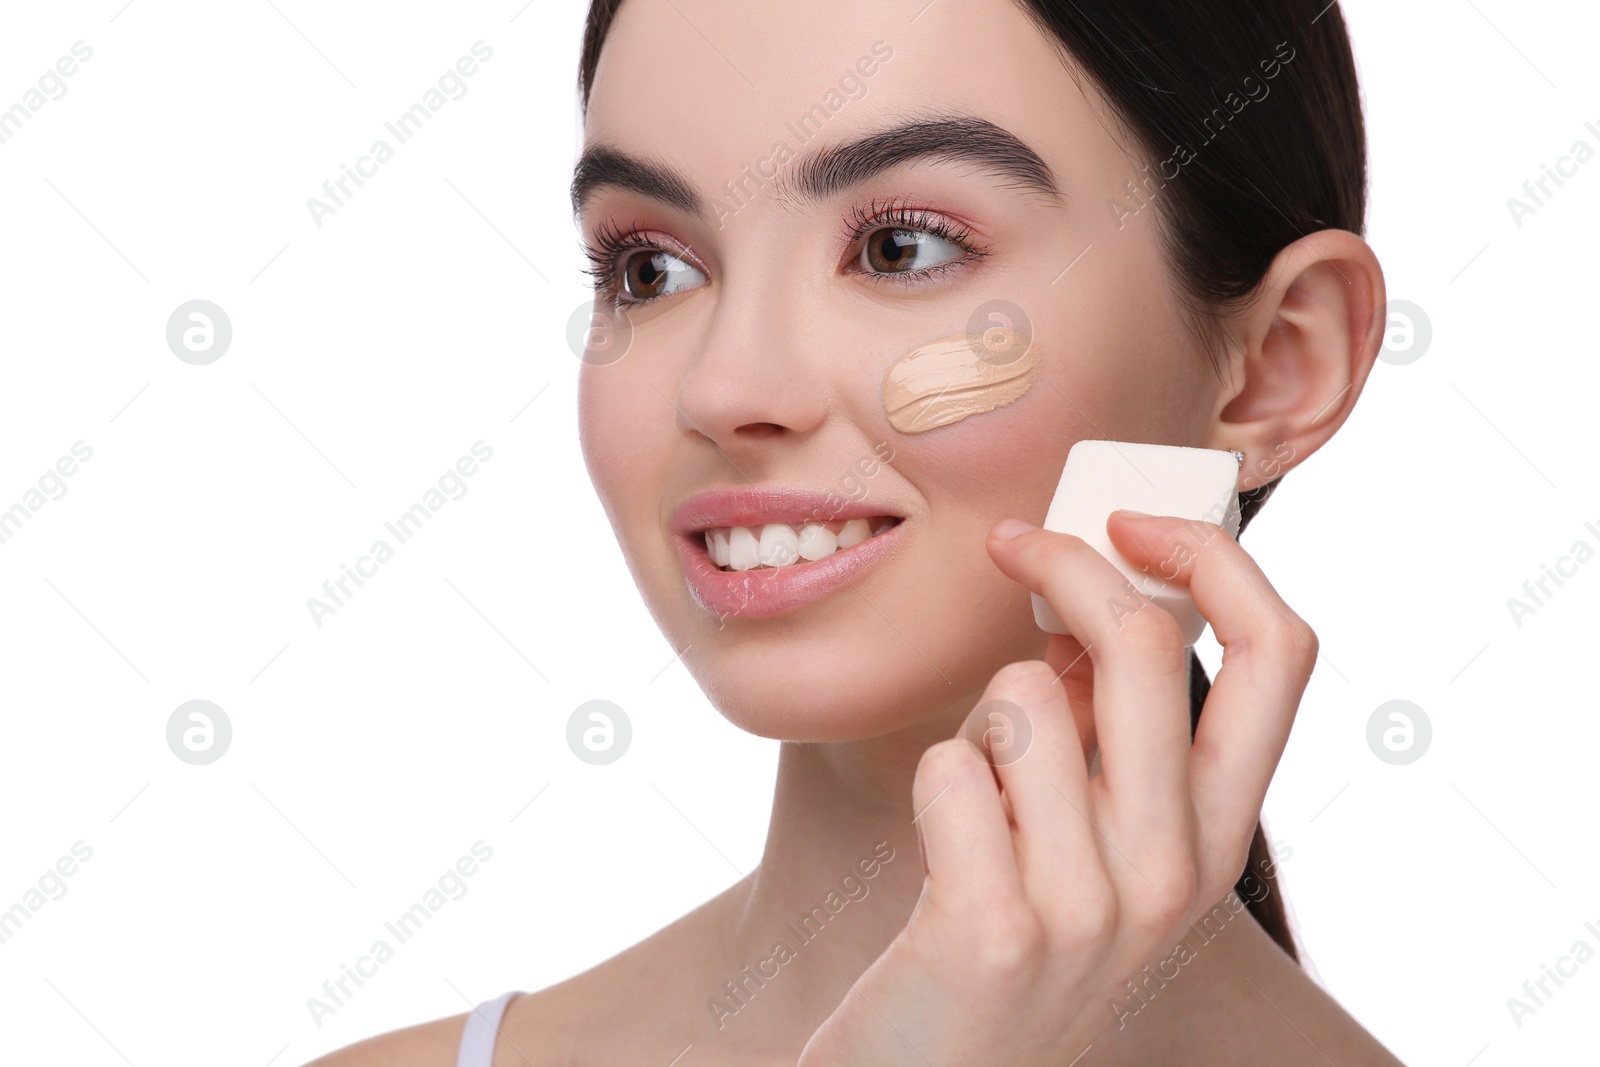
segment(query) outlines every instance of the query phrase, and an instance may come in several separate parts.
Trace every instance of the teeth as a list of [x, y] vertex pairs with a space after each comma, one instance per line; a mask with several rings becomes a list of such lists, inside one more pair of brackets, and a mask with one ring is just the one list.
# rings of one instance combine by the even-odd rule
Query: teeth
[[762, 527], [760, 535], [758, 558], [760, 563], [765, 566], [782, 566], [798, 561], [798, 535], [793, 527], [785, 524], [769, 524]]
[[825, 526], [813, 523], [803, 526], [798, 537], [798, 552], [807, 561], [819, 560], [834, 553], [839, 548], [837, 535]]
[[873, 535], [868, 519], [862, 518], [847, 520], [838, 537], [839, 548], [849, 547], [867, 539]]
[[724, 528], [715, 528], [706, 531], [708, 551], [714, 563], [720, 567], [729, 566], [730, 555], [728, 529]]
[[749, 528], [743, 527], [733, 527], [728, 530], [729, 540], [729, 553], [728, 566], [735, 570], [748, 570], [758, 565], [758, 542]]
[[898, 518], [884, 516], [872, 520], [861, 518], [825, 523], [805, 523], [800, 526], [780, 523], [751, 527], [721, 527], [704, 531], [706, 547], [713, 562], [721, 568], [737, 571], [786, 566], [798, 562], [824, 559], [837, 551], [860, 543], [898, 524]]

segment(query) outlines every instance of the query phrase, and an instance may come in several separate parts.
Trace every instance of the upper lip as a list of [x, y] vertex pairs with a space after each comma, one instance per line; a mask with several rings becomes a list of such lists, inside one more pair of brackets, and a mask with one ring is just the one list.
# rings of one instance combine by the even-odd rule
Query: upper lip
[[905, 518], [885, 505], [866, 499], [849, 501], [838, 494], [795, 486], [773, 485], [704, 491], [690, 496], [673, 513], [671, 525], [675, 532], [685, 535], [716, 527], [753, 526], [771, 523], [786, 523], [797, 526], [807, 523], [884, 516]]

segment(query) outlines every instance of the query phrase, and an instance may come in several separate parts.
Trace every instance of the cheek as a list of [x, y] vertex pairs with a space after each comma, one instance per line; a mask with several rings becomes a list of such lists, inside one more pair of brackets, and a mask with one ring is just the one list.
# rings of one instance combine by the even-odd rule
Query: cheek
[[1157, 249], [1149, 244], [1149, 232], [1129, 230], [1093, 247], [1094, 270], [1069, 275], [1075, 286], [1059, 304], [1062, 328], [1070, 332], [1073, 353], [1050, 368], [1060, 407], [1084, 427], [1083, 437], [1176, 444], [1195, 443], [1195, 418], [1206, 414], [1209, 365], [1185, 330], [1174, 295], [1151, 279], [1162, 277]]
[[895, 450], [895, 471], [921, 489], [942, 533], [958, 533], [986, 559], [983, 542], [988, 527], [1008, 515], [1041, 524], [1071, 443], [1089, 434], [1086, 425], [1048, 382], [1040, 380], [1012, 404], [971, 415], [927, 433], [914, 434], [892, 433], [889, 438]]
[[601, 471], [603, 467], [603, 454], [600, 443], [607, 439], [608, 435], [600, 417], [602, 410], [602, 392], [594, 382], [593, 371], [589, 368], [583, 368], [579, 374], [577, 392], [577, 410], [580, 448], [591, 479], [597, 490], [601, 490]]
[[618, 375], [615, 367], [586, 367], [579, 372], [577, 401], [580, 447], [590, 479], [605, 510], [615, 518], [618, 508], [626, 505], [631, 496], [628, 483], [650, 473], [636, 468], [641, 458], [629, 451], [629, 424], [633, 423], [635, 434], [638, 428], [634, 406], [637, 402]]
[[889, 367], [882, 386], [882, 405], [890, 425], [901, 434], [924, 433], [1014, 404], [1030, 391], [1040, 362], [1040, 348], [1021, 330], [1002, 327], [980, 334], [959, 334], [919, 346]]

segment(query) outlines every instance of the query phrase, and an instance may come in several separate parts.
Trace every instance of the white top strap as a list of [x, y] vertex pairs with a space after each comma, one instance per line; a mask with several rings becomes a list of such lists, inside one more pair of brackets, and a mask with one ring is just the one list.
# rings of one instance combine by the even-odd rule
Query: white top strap
[[522, 991], [514, 990], [480, 1004], [467, 1014], [463, 1030], [456, 1063], [457, 1067], [491, 1067], [491, 1061], [501, 1019], [508, 1002]]

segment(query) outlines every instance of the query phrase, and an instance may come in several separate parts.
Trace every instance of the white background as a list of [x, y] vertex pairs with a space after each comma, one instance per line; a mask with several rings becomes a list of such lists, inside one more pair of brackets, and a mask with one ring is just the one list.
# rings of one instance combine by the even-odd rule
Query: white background
[[[300, 1064], [331, 1048], [585, 970], [719, 892], [758, 862], [778, 747], [735, 730], [710, 707], [646, 613], [586, 477], [578, 448], [569, 318], [588, 298], [566, 191], [580, 138], [575, 87], [583, 3], [313, 4], [298, 0], [108, 0], [77, 5], [8, 4], [0, 41], [0, 109], [14, 103], [80, 39], [94, 54], [1, 150], [0, 509], [16, 504], [79, 439], [94, 453], [0, 550], [3, 739], [0, 743], [0, 910], [16, 903], [80, 839], [94, 854], [0, 951], [0, 1061], [89, 1065]], [[1588, 963], [1518, 1028], [1505, 1002], [1581, 939], [1600, 951], [1600, 868], [1592, 841], [1600, 559], [1586, 564], [1519, 628], [1505, 602], [1581, 539], [1600, 549], [1593, 409], [1600, 373], [1593, 311], [1600, 158], [1587, 164], [1519, 229], [1505, 202], [1581, 138], [1600, 150], [1599, 18], [1592, 5], [1476, 0], [1356, 0], [1345, 5], [1363, 81], [1371, 151], [1370, 239], [1386, 269], [1390, 296], [1425, 308], [1434, 337], [1414, 363], [1378, 365], [1354, 414], [1332, 444], [1291, 475], [1243, 539], [1287, 600], [1316, 627], [1324, 651], [1265, 807], [1269, 833], [1294, 849], [1280, 871], [1314, 974], [1409, 1065], [1521, 1064], [1592, 1059], [1600, 961]], [[305, 1005], [480, 838], [495, 851], [454, 899], [319, 1029]], [[450, 503], [319, 629], [305, 605], [480, 438], [495, 451]], [[305, 204], [481, 38], [494, 57], [320, 229]], [[598, 697], [625, 707], [636, 731], [626, 758], [605, 768], [580, 763], [564, 742], [571, 710]], [[181, 363], [165, 345], [167, 317], [190, 299], [214, 300], [232, 319], [232, 347], [209, 367]], [[1406, 767], [1381, 763], [1366, 746], [1368, 716], [1395, 697], [1417, 702], [1432, 720], [1432, 747]], [[219, 763], [190, 767], [166, 747], [168, 716], [197, 697], [226, 709], [234, 739]], [[708, 0], [675, 0], [709, 19]]]

